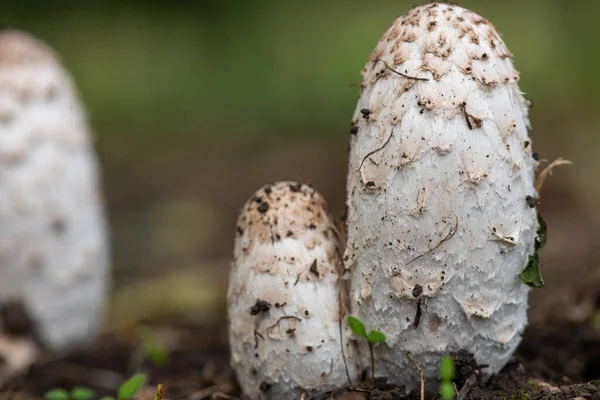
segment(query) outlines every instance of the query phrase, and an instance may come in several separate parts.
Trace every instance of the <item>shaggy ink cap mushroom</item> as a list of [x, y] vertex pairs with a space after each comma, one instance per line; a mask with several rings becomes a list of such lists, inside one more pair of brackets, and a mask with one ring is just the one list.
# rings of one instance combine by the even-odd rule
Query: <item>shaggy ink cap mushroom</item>
[[344, 259], [352, 275], [352, 312], [368, 326], [379, 329], [387, 336], [386, 344], [376, 349], [378, 373], [409, 389], [419, 384], [418, 374], [404, 352], [410, 352], [424, 371], [428, 385], [437, 380], [439, 363], [443, 354], [462, 349], [472, 352], [478, 362], [489, 366], [483, 371], [488, 375], [498, 372], [507, 362], [518, 345], [527, 320], [526, 313], [529, 288], [518, 279], [533, 252], [537, 226], [536, 210], [527, 203], [526, 198], [539, 198], [534, 187], [534, 170], [537, 164], [528, 134], [528, 103], [518, 86], [519, 75], [511, 61], [512, 56], [493, 25], [481, 16], [453, 4], [432, 3], [416, 7], [397, 19], [381, 38], [362, 72], [361, 92], [352, 121], [358, 133], [350, 136], [350, 157], [347, 186], [348, 238]]
[[[340, 306], [341, 245], [337, 231], [328, 213], [326, 203], [322, 196], [310, 186], [294, 182], [280, 182], [260, 188], [244, 205], [237, 222], [233, 264], [231, 269], [228, 292], [229, 335], [232, 353], [231, 362], [243, 390], [251, 399], [298, 399], [303, 391], [312, 392], [326, 388], [346, 385], [347, 379], [340, 341], [340, 323], [345, 311]], [[344, 341], [344, 353], [351, 360], [353, 352], [348, 341]], [[349, 362], [350, 372], [356, 368]]]
[[52, 349], [60, 349], [93, 337], [100, 325], [109, 272], [108, 240], [99, 186], [98, 168], [85, 114], [77, 97], [70, 77], [60, 64], [56, 55], [50, 48], [26, 33], [6, 28], [0, 33], [0, 304], [22, 303], [31, 318], [37, 338]]

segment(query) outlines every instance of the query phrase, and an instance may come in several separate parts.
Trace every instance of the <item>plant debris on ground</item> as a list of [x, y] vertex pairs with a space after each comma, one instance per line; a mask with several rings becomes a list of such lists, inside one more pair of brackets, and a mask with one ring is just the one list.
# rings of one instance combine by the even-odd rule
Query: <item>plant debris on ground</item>
[[[140, 346], [130, 336], [107, 334], [85, 348], [60, 356], [51, 357], [41, 361], [24, 374], [4, 384], [0, 393], [0, 399], [41, 399], [49, 390], [59, 388], [70, 390], [76, 387], [87, 387], [99, 396], [114, 396], [122, 383], [134, 373], [142, 372], [148, 375], [148, 386], [139, 391], [135, 398], [153, 400], [156, 393], [156, 384], [163, 384], [164, 399], [198, 400], [216, 398], [215, 394], [223, 393], [233, 398], [243, 398], [229, 364], [226, 326], [194, 326], [163, 323], [154, 325], [155, 335], [164, 339], [168, 356], [164, 362], [155, 364], [150, 356], [134, 365]], [[485, 400], [600, 399], [600, 335], [590, 321], [579, 324], [554, 321], [546, 324], [529, 326], [515, 358], [499, 374], [484, 383], [479, 375], [480, 368], [469, 353], [463, 351], [453, 354], [455, 366], [454, 382], [460, 400]], [[384, 400], [417, 400], [421, 397], [418, 389], [406, 395], [403, 389], [387, 383], [386, 378], [377, 378], [368, 390], [352, 394], [343, 390], [325, 395], [321, 398]], [[442, 399], [438, 393], [425, 392], [425, 399]]]

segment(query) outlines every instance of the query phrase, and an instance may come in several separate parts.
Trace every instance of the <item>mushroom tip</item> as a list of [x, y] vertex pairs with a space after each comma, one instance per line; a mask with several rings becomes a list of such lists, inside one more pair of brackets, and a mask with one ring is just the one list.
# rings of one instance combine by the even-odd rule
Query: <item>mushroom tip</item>
[[451, 65], [457, 65], [465, 74], [473, 74], [477, 80], [486, 85], [493, 86], [498, 84], [518, 81], [518, 74], [509, 63], [512, 56], [495, 27], [488, 20], [474, 12], [456, 5], [445, 3], [429, 3], [414, 8], [397, 18], [382, 37], [363, 71], [366, 85], [388, 75], [410, 78], [410, 85], [417, 81], [437, 81], [449, 71]]
[[316, 231], [325, 229], [330, 222], [327, 212], [327, 205], [325, 200], [314, 188], [307, 184], [291, 181], [283, 181], [263, 186], [250, 197], [242, 209], [239, 216], [236, 229], [239, 236], [249, 231], [250, 235], [259, 239], [261, 243], [278, 241], [283, 238], [298, 237], [308, 231]]
[[0, 66], [20, 66], [30, 64], [34, 64], [51, 62], [57, 62], [57, 57], [53, 50], [44, 43], [33, 36], [23, 31], [14, 28], [6, 27], [0, 30]]

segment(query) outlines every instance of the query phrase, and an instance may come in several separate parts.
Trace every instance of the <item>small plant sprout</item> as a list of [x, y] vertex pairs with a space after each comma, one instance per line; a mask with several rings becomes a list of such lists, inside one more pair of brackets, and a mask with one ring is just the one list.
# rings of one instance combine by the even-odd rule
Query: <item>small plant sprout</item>
[[454, 386], [453, 381], [455, 374], [455, 368], [453, 359], [447, 354], [442, 357], [440, 364], [440, 394], [443, 400], [453, 400], [456, 396], [456, 391]]
[[124, 400], [131, 399], [138, 391], [144, 384], [146, 380], [146, 375], [142, 373], [139, 373], [134, 375], [121, 384], [118, 390], [117, 396], [117, 400]]
[[69, 391], [60, 388], [52, 389], [45, 393], [44, 398], [47, 400], [90, 400], [96, 397], [96, 395], [94, 391], [86, 387], [75, 387]]
[[373, 352], [373, 348], [374, 344], [378, 343], [385, 342], [386, 336], [381, 332], [377, 330], [373, 330], [368, 334], [367, 334], [365, 326], [362, 321], [355, 317], [349, 315], [348, 320], [348, 324], [350, 328], [354, 334], [361, 337], [365, 339], [369, 347], [370, 352], [371, 370], [371, 379], [374, 380], [375, 378], [375, 361]]
[[138, 370], [142, 364], [148, 358], [155, 367], [162, 367], [167, 363], [169, 355], [168, 351], [162, 343], [158, 339], [153, 329], [147, 326], [140, 326], [137, 334], [139, 342], [132, 354], [129, 364], [129, 370], [132, 371]]
[[[59, 388], [52, 389], [46, 392], [44, 396], [45, 400], [91, 400], [96, 398], [96, 393], [88, 387], [75, 387], [69, 391]], [[116, 400], [128, 400], [134, 397], [137, 392], [144, 384], [146, 380], [146, 374], [138, 373], [129, 378], [120, 385], [117, 395]], [[115, 397], [109, 396], [104, 396], [98, 400], [115, 400]], [[158, 385], [157, 394], [162, 393], [162, 385]]]

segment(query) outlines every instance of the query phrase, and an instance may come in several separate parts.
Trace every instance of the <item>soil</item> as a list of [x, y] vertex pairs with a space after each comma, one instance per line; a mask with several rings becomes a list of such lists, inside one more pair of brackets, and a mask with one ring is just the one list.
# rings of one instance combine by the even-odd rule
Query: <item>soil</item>
[[[168, 359], [164, 365], [156, 366], [149, 360], [135, 361], [140, 349], [133, 334], [105, 335], [89, 346], [72, 352], [40, 361], [26, 373], [7, 382], [0, 392], [0, 399], [40, 397], [49, 389], [82, 386], [92, 388], [99, 396], [115, 394], [120, 383], [137, 370], [147, 373], [151, 385], [163, 383], [165, 399], [178, 399], [197, 400], [215, 398], [243, 398], [228, 363], [226, 326], [201, 326], [179, 325], [170, 322], [154, 325], [155, 337], [168, 349]], [[480, 379], [480, 368], [469, 353], [462, 351], [453, 355], [456, 367], [455, 385], [459, 391], [459, 400], [482, 399], [490, 400], [510, 399], [514, 400], [531, 399], [600, 399], [600, 333], [587, 321], [582, 323], [556, 322], [530, 326], [516, 355], [500, 374], [485, 382]], [[386, 383], [385, 379], [380, 378], [361, 391], [352, 393], [340, 391], [322, 396], [322, 398], [386, 400], [416, 400], [420, 398], [418, 390], [405, 395], [403, 389]], [[154, 399], [155, 386], [148, 386], [138, 397]], [[427, 392], [425, 399], [439, 399], [439, 394]], [[232, 397], [211, 396], [221, 392]]]

